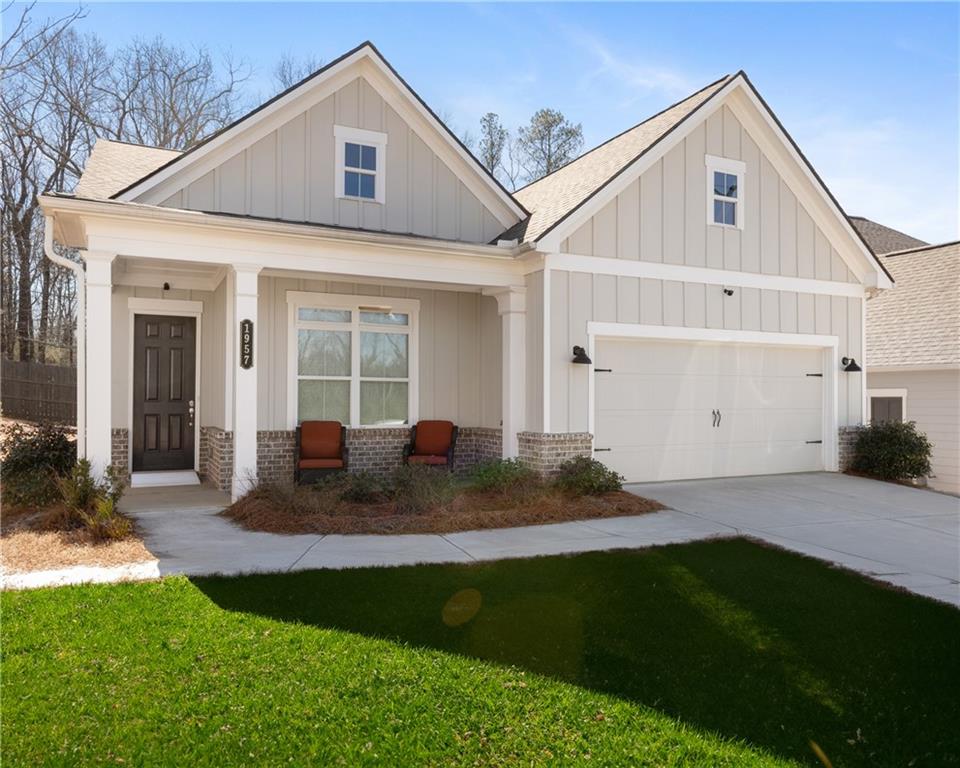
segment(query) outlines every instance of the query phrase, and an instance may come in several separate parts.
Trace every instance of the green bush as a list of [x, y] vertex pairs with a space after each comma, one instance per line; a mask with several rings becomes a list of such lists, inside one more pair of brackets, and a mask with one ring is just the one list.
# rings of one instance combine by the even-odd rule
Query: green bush
[[518, 459], [510, 459], [494, 460], [483, 463], [474, 468], [470, 477], [470, 483], [473, 488], [480, 491], [490, 491], [504, 493], [510, 493], [523, 486], [533, 486], [538, 484], [538, 479], [535, 473]]
[[856, 445], [852, 469], [865, 474], [887, 480], [904, 480], [928, 476], [931, 471], [930, 459], [932, 446], [925, 434], [918, 431], [914, 422], [887, 421], [871, 424], [860, 431]]
[[374, 475], [365, 471], [354, 473], [347, 473], [337, 476], [336, 481], [339, 492], [339, 498], [344, 501], [356, 503], [373, 503], [381, 499], [384, 493], [384, 483]]
[[67, 475], [76, 461], [76, 445], [61, 427], [45, 424], [33, 429], [17, 424], [3, 427], [3, 458], [0, 467], [3, 484], [3, 502], [15, 506], [30, 506], [43, 507], [57, 500], [59, 496], [56, 478]]
[[589, 495], [599, 495], [610, 492], [622, 490], [623, 477], [600, 462], [592, 458], [581, 456], [569, 460], [561, 464], [556, 482], [557, 486], [566, 493], [578, 496]]
[[96, 540], [111, 540], [122, 539], [131, 533], [132, 526], [129, 520], [118, 512], [117, 505], [126, 487], [125, 477], [111, 465], [101, 480], [92, 475], [90, 461], [81, 458], [71, 469], [67, 475], [58, 478], [56, 483], [62, 504], [52, 509], [46, 518], [47, 526], [61, 530], [83, 528]]
[[456, 495], [457, 485], [451, 473], [445, 470], [422, 465], [404, 465], [393, 473], [393, 498], [398, 512], [402, 514], [421, 514], [439, 509], [450, 503]]

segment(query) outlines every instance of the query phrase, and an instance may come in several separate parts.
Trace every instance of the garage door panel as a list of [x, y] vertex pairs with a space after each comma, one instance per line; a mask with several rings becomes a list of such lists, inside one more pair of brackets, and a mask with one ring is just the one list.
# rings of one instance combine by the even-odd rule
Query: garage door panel
[[[599, 340], [596, 349], [595, 366], [613, 370], [595, 373], [595, 425], [597, 457], [632, 481], [822, 470], [823, 378], [806, 375], [821, 373], [823, 356], [821, 349], [747, 345], [626, 340]], [[718, 425], [714, 426], [713, 410], [723, 413]]]

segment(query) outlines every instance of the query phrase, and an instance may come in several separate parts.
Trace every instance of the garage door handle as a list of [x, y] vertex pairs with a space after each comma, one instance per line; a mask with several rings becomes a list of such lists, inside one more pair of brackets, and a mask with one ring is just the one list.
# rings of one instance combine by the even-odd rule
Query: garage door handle
[[609, 452], [613, 449], [609, 448], [594, 448], [594, 452]]

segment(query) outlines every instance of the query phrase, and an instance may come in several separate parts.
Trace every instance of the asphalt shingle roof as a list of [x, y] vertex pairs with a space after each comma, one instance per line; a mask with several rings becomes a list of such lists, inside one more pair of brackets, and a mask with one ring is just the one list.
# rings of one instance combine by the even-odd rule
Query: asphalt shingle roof
[[550, 230], [628, 166], [725, 85], [734, 76], [726, 76], [683, 100], [591, 150], [549, 175], [515, 192], [514, 197], [531, 213], [530, 217], [506, 231], [500, 238], [532, 242]]
[[925, 242], [911, 236], [863, 217], [855, 216], [849, 216], [851, 222], [875, 254], [879, 255], [929, 245]]
[[100, 138], [96, 142], [75, 190], [77, 196], [86, 198], [107, 199], [119, 191], [150, 173], [182, 153], [177, 151], [133, 144]]
[[943, 245], [922, 247], [881, 257], [896, 282], [895, 288], [881, 293], [867, 302], [867, 366], [960, 365], [960, 241]]

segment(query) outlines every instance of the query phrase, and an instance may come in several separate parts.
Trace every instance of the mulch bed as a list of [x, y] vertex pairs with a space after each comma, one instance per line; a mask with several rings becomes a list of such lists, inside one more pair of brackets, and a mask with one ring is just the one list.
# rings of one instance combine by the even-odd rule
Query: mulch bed
[[597, 496], [570, 497], [552, 489], [520, 502], [496, 493], [462, 492], [447, 507], [418, 514], [399, 514], [392, 501], [384, 500], [377, 503], [355, 503], [340, 501], [327, 511], [305, 510], [269, 495], [255, 493], [241, 499], [220, 513], [248, 530], [282, 534], [314, 533], [319, 534], [439, 534], [484, 529], [503, 528], [644, 514], [664, 509], [660, 503], [623, 491], [612, 492]]

